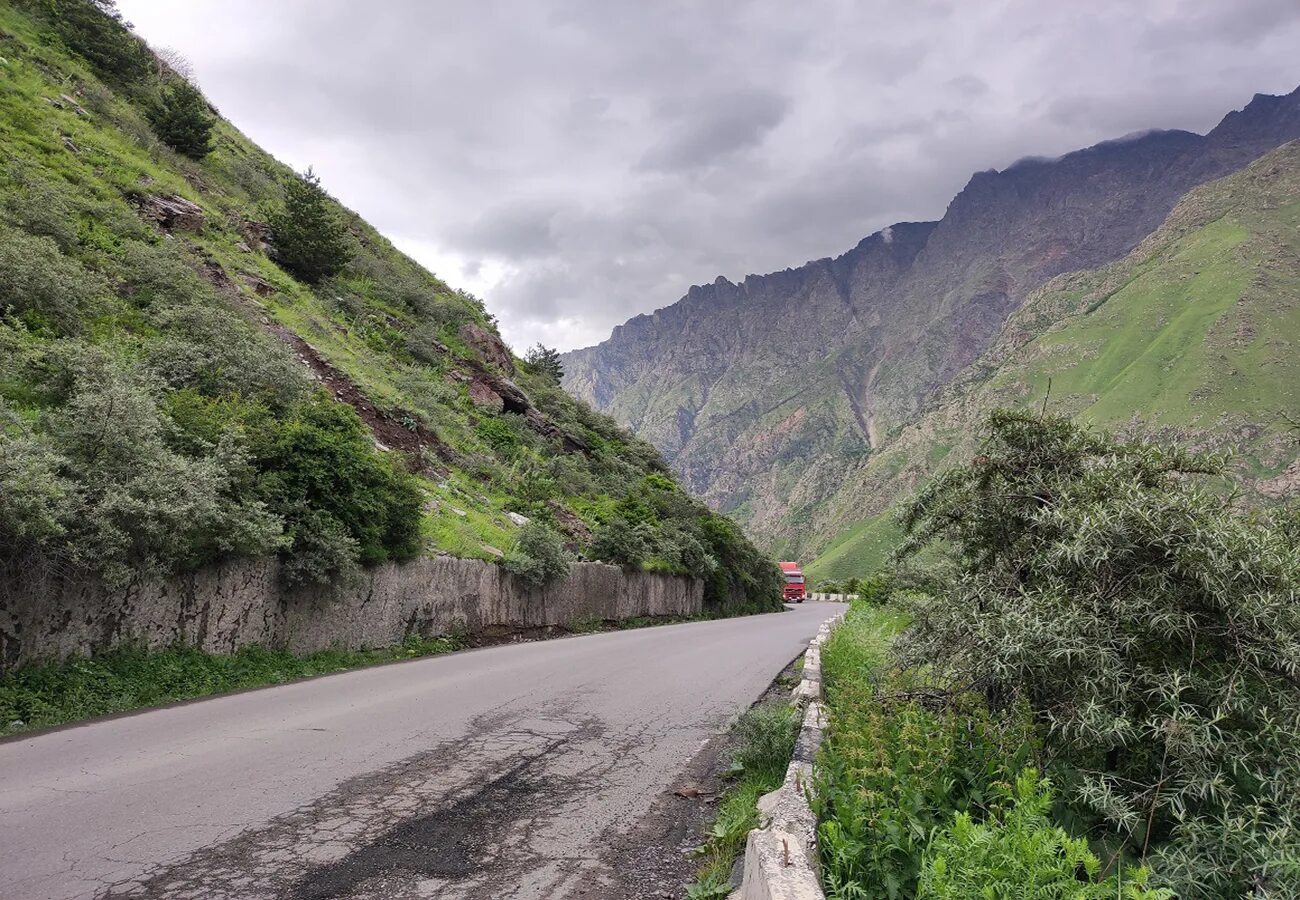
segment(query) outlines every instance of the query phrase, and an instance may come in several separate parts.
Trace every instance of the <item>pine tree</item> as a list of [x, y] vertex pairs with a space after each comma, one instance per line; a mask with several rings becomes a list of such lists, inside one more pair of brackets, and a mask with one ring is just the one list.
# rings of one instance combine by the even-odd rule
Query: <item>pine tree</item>
[[201, 92], [188, 82], [178, 79], [165, 86], [150, 118], [158, 137], [174, 150], [196, 160], [205, 157], [212, 149], [211, 136], [214, 120], [208, 113], [208, 105]]
[[292, 179], [287, 185], [284, 208], [270, 218], [277, 260], [286, 270], [302, 281], [313, 284], [337, 274], [348, 262], [345, 226], [331, 204], [317, 177], [310, 168], [305, 173]]
[[554, 349], [546, 347], [539, 342], [527, 351], [525, 362], [531, 370], [550, 379], [557, 384], [562, 380], [564, 372], [559, 352]]

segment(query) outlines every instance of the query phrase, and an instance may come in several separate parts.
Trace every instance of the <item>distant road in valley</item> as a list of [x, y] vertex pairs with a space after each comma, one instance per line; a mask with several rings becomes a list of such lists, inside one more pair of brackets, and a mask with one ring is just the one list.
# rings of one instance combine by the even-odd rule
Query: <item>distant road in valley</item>
[[632, 827], [697, 752], [741, 707], [755, 700], [841, 604], [808, 602], [787, 612], [502, 646], [384, 666], [116, 718], [0, 744], [0, 896], [8, 900], [78, 898], [490, 898], [495, 900], [597, 896], [608, 871], [597, 850]]

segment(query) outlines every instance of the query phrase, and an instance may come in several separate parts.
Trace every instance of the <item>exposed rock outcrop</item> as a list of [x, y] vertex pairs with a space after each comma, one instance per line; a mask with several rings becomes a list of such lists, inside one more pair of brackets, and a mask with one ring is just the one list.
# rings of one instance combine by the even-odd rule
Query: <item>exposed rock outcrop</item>
[[1286, 141], [1300, 137], [1299, 90], [1284, 97], [1259, 96], [1204, 136], [1181, 131], [1157, 131], [1101, 144], [1052, 160], [1023, 160], [1003, 170], [976, 173], [939, 222], [899, 223], [870, 236], [839, 258], [815, 260], [796, 269], [693, 287], [678, 303], [619, 325], [604, 344], [563, 355], [566, 389], [622, 422], [662, 450], [678, 473], [713, 506], [736, 514], [756, 537], [771, 544], [795, 537], [841, 483], [985, 350], [1031, 291], [1060, 273], [1090, 268], [1121, 258], [1157, 227], [1189, 188], [1237, 170]]
[[148, 195], [140, 201], [141, 216], [166, 231], [181, 230], [196, 233], [202, 233], [205, 219], [203, 209], [195, 203], [177, 195]]
[[515, 366], [510, 352], [500, 337], [474, 323], [466, 323], [459, 328], [459, 336], [478, 353], [485, 363], [509, 377], [515, 375]]

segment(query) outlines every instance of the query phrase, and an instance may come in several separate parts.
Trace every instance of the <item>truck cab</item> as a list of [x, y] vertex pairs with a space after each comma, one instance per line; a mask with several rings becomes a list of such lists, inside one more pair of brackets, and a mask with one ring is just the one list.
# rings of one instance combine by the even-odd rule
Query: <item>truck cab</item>
[[783, 599], [787, 602], [803, 603], [805, 596], [805, 578], [798, 564], [794, 562], [779, 562], [784, 580], [784, 590]]

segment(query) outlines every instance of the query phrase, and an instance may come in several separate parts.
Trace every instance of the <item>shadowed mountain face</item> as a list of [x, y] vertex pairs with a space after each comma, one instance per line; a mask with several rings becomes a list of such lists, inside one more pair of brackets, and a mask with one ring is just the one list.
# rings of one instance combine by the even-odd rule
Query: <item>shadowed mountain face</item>
[[843, 255], [733, 284], [724, 279], [691, 290], [676, 304], [622, 324], [605, 343], [565, 355], [566, 387], [656, 444], [693, 488], [746, 524], [754, 535], [773, 548], [795, 548], [823, 502], [956, 374], [979, 357], [1030, 292], [1056, 274], [1099, 266], [1123, 257], [1158, 226], [1188, 189], [1234, 171], [1300, 134], [1299, 90], [1284, 97], [1259, 95], [1204, 136], [1180, 131], [1156, 131], [1100, 144], [1053, 160], [1023, 160], [1004, 170], [977, 173], [936, 223], [900, 223], [871, 236]]

